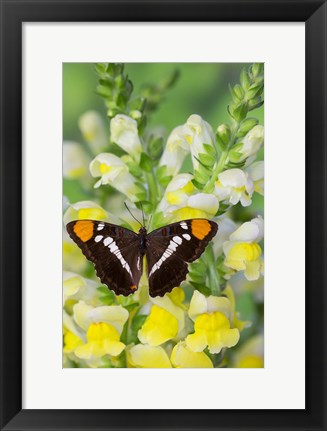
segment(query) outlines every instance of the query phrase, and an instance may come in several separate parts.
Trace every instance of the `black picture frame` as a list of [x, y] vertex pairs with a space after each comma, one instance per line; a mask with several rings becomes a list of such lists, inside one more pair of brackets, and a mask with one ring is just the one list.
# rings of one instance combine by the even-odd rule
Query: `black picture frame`
[[[1, 0], [1, 186], [1, 322], [0, 353], [1, 367], [0, 394], [1, 430], [95, 430], [99, 429], [118, 430], [206, 430], [210, 429], [229, 430], [327, 430], [327, 395], [327, 334], [326, 249], [326, 232], [325, 228], [326, 212], [326, 52], [327, 6], [324, 0], [183, 0], [170, 1], [122, 0], [118, 1], [102, 0]], [[306, 191], [306, 245], [306, 330], [305, 334], [306, 340], [306, 408], [302, 410], [83, 410], [22, 410], [22, 172], [22, 22], [79, 22], [113, 21], [164, 21], [305, 22], [306, 74]], [[223, 391], [217, 391], [217, 404]]]

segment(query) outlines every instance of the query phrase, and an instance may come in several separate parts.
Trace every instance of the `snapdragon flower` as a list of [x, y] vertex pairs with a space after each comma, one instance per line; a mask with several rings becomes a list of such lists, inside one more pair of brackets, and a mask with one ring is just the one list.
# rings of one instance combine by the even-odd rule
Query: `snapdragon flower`
[[190, 174], [179, 174], [174, 177], [168, 185], [162, 200], [158, 207], [158, 211], [163, 211], [164, 215], [170, 222], [184, 219], [197, 218], [212, 218], [217, 213], [219, 206], [219, 202], [217, 198], [214, 194], [200, 193], [195, 193], [195, 188], [192, 182], [193, 176]]
[[264, 162], [262, 161], [257, 161], [246, 168], [246, 171], [249, 175], [254, 185], [254, 191], [258, 193], [263, 196], [264, 194]]
[[207, 298], [195, 289], [192, 297], [189, 310], [189, 316], [194, 322], [194, 333], [187, 336], [185, 341], [188, 348], [195, 352], [202, 352], [207, 346], [210, 353], [219, 353], [223, 347], [233, 347], [238, 343], [240, 335], [238, 328], [231, 328], [232, 308], [230, 301], [224, 297], [210, 296]]
[[251, 200], [254, 188], [253, 183], [248, 173], [245, 172], [240, 169], [235, 168], [233, 169], [225, 170], [218, 175], [218, 179], [215, 184], [215, 188], [214, 193], [218, 197], [219, 201], [222, 201], [232, 205], [236, 205], [239, 201], [244, 208], [248, 206], [253, 202]]
[[89, 162], [89, 158], [87, 154], [79, 143], [71, 141], [63, 141], [63, 177], [69, 179], [79, 179], [83, 177], [87, 174], [87, 166]]
[[63, 271], [63, 303], [65, 304], [66, 300], [78, 301], [82, 299], [92, 306], [100, 305], [99, 297], [100, 295], [98, 291], [97, 292], [98, 283], [90, 279], [86, 279], [78, 274], [68, 271]]
[[231, 365], [235, 368], [264, 368], [264, 341], [263, 336], [260, 334], [252, 337], [245, 342], [236, 352]]
[[105, 149], [108, 144], [108, 139], [103, 121], [99, 113], [95, 111], [90, 110], [81, 115], [79, 119], [78, 124], [84, 139], [89, 145], [95, 154], [96, 153]]
[[165, 350], [160, 346], [154, 346], [138, 344], [128, 350], [127, 354], [128, 362], [127, 360], [128, 367], [133, 368], [172, 368], [170, 360]]
[[74, 352], [76, 356], [82, 359], [88, 359], [99, 358], [105, 355], [117, 356], [125, 349], [125, 344], [120, 341], [120, 337], [123, 327], [127, 320], [129, 315], [127, 310], [120, 306], [101, 306], [95, 308], [86, 304], [84, 301], [80, 301], [73, 307], [74, 319], [76, 322], [86, 333], [87, 343], [77, 347]]
[[260, 125], [256, 125], [247, 133], [245, 137], [241, 138], [239, 142], [235, 145], [229, 153], [229, 159], [233, 162], [241, 162], [248, 159], [246, 164], [248, 165], [253, 162], [255, 158], [257, 153], [260, 149], [264, 142], [264, 127]]
[[[84, 220], [88, 219], [95, 220], [103, 220], [105, 221], [109, 219], [109, 215], [101, 206], [96, 203], [92, 201], [80, 201], [70, 205], [66, 212], [65, 212], [63, 220], [65, 225], [69, 222], [75, 220]], [[114, 217], [110, 216], [110, 221]]]
[[205, 149], [204, 144], [214, 147], [215, 139], [213, 131], [210, 125], [197, 114], [192, 114], [188, 119], [186, 123], [188, 130], [188, 134], [185, 136], [190, 145], [191, 149], [192, 159], [194, 170], [197, 170], [199, 166], [198, 160], [201, 153], [206, 153], [207, 151]]
[[110, 153], [101, 153], [94, 158], [90, 165], [90, 172], [93, 177], [101, 177], [94, 186], [95, 189], [103, 185], [110, 185], [125, 195], [133, 202], [137, 201], [138, 199], [136, 195], [142, 191], [137, 187], [135, 178], [130, 174], [127, 165], [118, 157]]
[[190, 153], [190, 146], [185, 136], [189, 133], [188, 128], [184, 125], [176, 127], [169, 136], [163, 153], [160, 160], [159, 166], [166, 166], [167, 170], [166, 172], [168, 176], [173, 176], [177, 175], [184, 161], [186, 156]]
[[259, 243], [263, 237], [263, 220], [260, 216], [243, 224], [231, 234], [229, 240], [224, 243], [223, 248], [225, 256], [224, 264], [236, 271], [244, 271], [244, 274], [247, 280], [257, 280], [262, 272], [262, 263], [261, 254], [262, 252]]
[[138, 133], [137, 121], [127, 115], [119, 114], [112, 118], [110, 124], [111, 136], [111, 140], [119, 146], [139, 162], [142, 149], [141, 142]]
[[172, 363], [175, 368], [213, 368], [213, 364], [209, 357], [203, 352], [195, 352], [188, 348], [185, 342], [180, 341], [180, 342], [176, 344], [172, 351], [171, 358], [170, 358]]

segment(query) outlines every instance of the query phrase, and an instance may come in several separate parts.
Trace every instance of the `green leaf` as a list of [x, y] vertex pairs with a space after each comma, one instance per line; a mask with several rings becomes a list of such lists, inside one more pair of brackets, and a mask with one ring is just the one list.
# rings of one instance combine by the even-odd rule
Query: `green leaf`
[[172, 178], [172, 176], [167, 175], [167, 166], [165, 165], [163, 165], [159, 167], [156, 172], [156, 176], [159, 183], [161, 185], [164, 187], [165, 187], [168, 185]]
[[215, 216], [219, 216], [225, 213], [230, 207], [230, 205], [226, 204], [220, 203], [219, 208]]
[[205, 284], [205, 278], [207, 278], [202, 275], [204, 274], [201, 274], [195, 271], [190, 271], [189, 274], [190, 279], [194, 282], [196, 283]]
[[264, 88], [263, 84], [253, 84], [255, 85], [251, 85], [251, 86], [247, 92], [247, 97], [248, 99], [252, 99], [261, 95], [263, 91], [263, 87]]
[[216, 162], [216, 158], [208, 154], [202, 153], [200, 153], [199, 156], [199, 162], [205, 166], [209, 168], [212, 168]]
[[193, 179], [192, 182], [193, 185], [199, 190], [203, 190], [204, 187], [206, 183], [202, 183], [197, 181], [198, 180]]
[[232, 115], [235, 120], [239, 122], [243, 120], [246, 116], [248, 112], [248, 106], [247, 102], [243, 102], [236, 106], [236, 107], [234, 110]]
[[163, 137], [161, 136], [152, 136], [150, 139], [148, 146], [148, 149], [150, 157], [154, 160], [158, 160], [160, 158], [163, 151]]
[[101, 75], [105, 73], [106, 69], [106, 63], [96, 63], [95, 65], [95, 69], [98, 74]]
[[99, 299], [103, 304], [108, 305], [112, 305], [114, 303], [114, 299], [113, 301], [112, 298], [108, 296], [102, 296], [100, 297], [99, 298]]
[[124, 305], [124, 308], [128, 310], [130, 312], [139, 306], [139, 304], [137, 303], [129, 303], [131, 304]]
[[134, 332], [137, 332], [142, 326], [148, 316], [146, 315], [138, 314], [140, 315], [136, 315], [132, 321], [131, 328]]
[[146, 153], [142, 152], [141, 155], [140, 162], [140, 166], [143, 170], [147, 172], [151, 172], [153, 164], [151, 159]]
[[130, 110], [137, 110], [143, 112], [145, 106], [146, 100], [143, 98], [139, 96], [129, 102], [129, 106]]
[[243, 69], [240, 75], [240, 82], [244, 90], [247, 91], [251, 84], [251, 81], [249, 76], [246, 70], [244, 69]]
[[258, 119], [252, 117], [244, 119], [240, 125], [239, 130], [246, 133], [251, 130], [251, 129], [257, 125], [258, 125], [259, 121]]
[[190, 283], [194, 288], [207, 297], [211, 295], [211, 289], [205, 285], [204, 285], [200, 283], [196, 283], [192, 281], [190, 281]]
[[203, 144], [203, 147], [205, 151], [208, 155], [210, 155], [214, 157], [216, 156], [216, 148], [215, 150], [214, 146], [207, 144]]
[[264, 104], [264, 101], [259, 97], [260, 98], [253, 99], [249, 101], [249, 109], [250, 111], [258, 108]]
[[262, 63], [254, 63], [251, 68], [251, 71], [254, 79], [256, 78], [263, 73], [264, 68], [264, 64]]
[[244, 89], [238, 84], [236, 84], [233, 89], [233, 93], [235, 97], [236, 101], [242, 101], [245, 95]]
[[195, 181], [199, 183], [204, 185], [205, 184], [208, 182], [209, 178], [210, 177], [206, 175], [202, 175], [199, 171], [198, 169], [195, 173], [194, 178]]
[[102, 285], [98, 287], [97, 286], [97, 291], [106, 295], [110, 293], [111, 292], [108, 288], [107, 286]]

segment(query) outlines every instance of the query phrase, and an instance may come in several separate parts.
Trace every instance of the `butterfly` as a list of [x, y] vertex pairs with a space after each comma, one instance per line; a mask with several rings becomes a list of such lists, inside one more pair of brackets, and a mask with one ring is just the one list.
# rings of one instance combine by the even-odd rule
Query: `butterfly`
[[212, 238], [217, 234], [218, 226], [215, 222], [204, 219], [189, 219], [167, 225], [153, 231], [148, 234], [146, 229], [143, 225], [137, 233], [123, 227], [102, 221], [86, 220], [79, 220], [68, 223], [66, 227], [68, 233], [75, 243], [79, 246], [86, 258], [94, 264], [96, 272], [102, 283], [106, 285], [118, 295], [128, 296], [137, 290], [143, 270], [143, 256], [146, 255], [150, 297], [162, 296], [181, 284], [186, 278], [188, 271], [187, 263], [192, 262], [199, 258]]

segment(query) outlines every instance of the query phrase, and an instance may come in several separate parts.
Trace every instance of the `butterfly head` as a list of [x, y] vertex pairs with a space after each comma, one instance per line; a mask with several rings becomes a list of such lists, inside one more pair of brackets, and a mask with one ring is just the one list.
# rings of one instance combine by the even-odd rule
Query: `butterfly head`
[[141, 226], [141, 228], [139, 230], [139, 234], [141, 235], [145, 235], [147, 234], [147, 230], [145, 226]]

